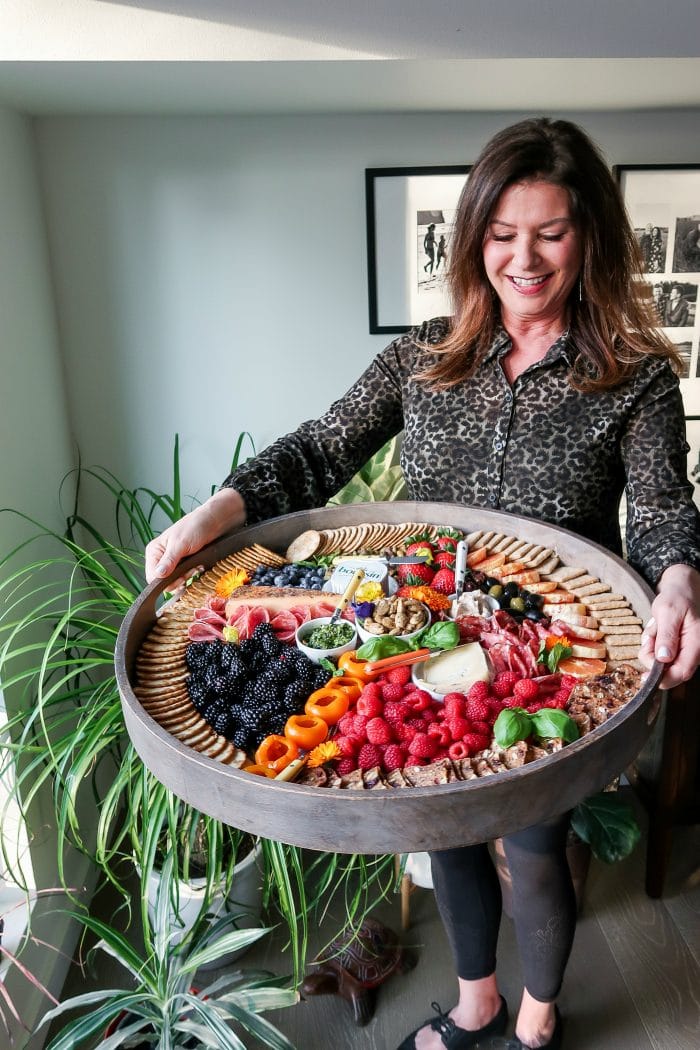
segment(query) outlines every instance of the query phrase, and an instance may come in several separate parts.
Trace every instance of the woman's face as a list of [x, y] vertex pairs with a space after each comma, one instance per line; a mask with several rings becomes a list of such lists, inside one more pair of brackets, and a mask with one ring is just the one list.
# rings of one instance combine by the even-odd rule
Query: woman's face
[[503, 320], [566, 322], [567, 299], [580, 271], [581, 253], [580, 236], [571, 215], [571, 207], [568, 194], [564, 188], [543, 181], [515, 183], [502, 193], [488, 224], [483, 246], [483, 258], [487, 276], [501, 303]]

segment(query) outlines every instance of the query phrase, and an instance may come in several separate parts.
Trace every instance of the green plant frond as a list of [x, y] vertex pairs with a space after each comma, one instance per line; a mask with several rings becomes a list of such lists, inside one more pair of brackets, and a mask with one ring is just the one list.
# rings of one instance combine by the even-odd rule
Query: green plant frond
[[[206, 946], [192, 953], [182, 967], [183, 972], [192, 974], [201, 966], [215, 962], [223, 955], [246, 947], [260, 939], [270, 931], [265, 928], [248, 928], [240, 930], [234, 930], [222, 936], [217, 936], [212, 944]], [[230, 927], [230, 920], [224, 919], [225, 924]]]
[[[212, 1050], [245, 1050], [245, 1045], [236, 1033], [219, 1019], [214, 1023], [208, 1015], [206, 1026], [189, 1019], [180, 1020], [176, 1029], [185, 1036], [193, 1037], [196, 1041], [195, 1046], [200, 1047], [206, 1047]], [[165, 1050], [161, 1045], [158, 1050]]]
[[[265, 1019], [252, 1012], [255, 1008], [254, 1003], [254, 997], [250, 997], [247, 1006], [242, 1006], [237, 1002], [230, 1001], [226, 999], [222, 1001], [232, 1019], [236, 1021], [252, 1034], [273, 1050], [295, 1050], [293, 1044], [273, 1025]], [[292, 998], [278, 1005], [283, 1006], [293, 1005], [297, 1001], [295, 993], [291, 993]], [[260, 1009], [273, 1008], [261, 1006]]]

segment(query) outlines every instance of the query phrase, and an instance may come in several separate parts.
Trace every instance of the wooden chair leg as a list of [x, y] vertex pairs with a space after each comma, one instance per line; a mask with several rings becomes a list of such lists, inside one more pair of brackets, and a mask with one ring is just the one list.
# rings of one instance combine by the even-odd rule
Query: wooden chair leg
[[401, 881], [401, 926], [404, 931], [410, 927], [410, 895], [414, 888], [409, 875], [403, 874]]

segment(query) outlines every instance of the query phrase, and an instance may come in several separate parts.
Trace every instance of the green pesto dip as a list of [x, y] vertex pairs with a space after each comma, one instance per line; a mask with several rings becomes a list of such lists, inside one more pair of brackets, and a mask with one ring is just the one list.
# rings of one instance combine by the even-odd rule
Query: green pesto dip
[[346, 644], [351, 641], [354, 631], [352, 625], [346, 621], [341, 621], [333, 625], [327, 624], [314, 629], [304, 642], [308, 647], [316, 649], [332, 649]]

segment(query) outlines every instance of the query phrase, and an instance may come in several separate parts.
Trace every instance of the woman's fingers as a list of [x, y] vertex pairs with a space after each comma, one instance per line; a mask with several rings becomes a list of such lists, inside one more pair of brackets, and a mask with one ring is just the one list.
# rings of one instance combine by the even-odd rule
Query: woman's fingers
[[640, 646], [639, 658], [645, 667], [650, 668], [655, 660], [668, 666], [660, 682], [661, 688], [671, 688], [689, 679], [697, 668], [700, 657], [700, 625], [693, 604], [684, 600], [680, 595], [675, 595], [673, 602], [664, 595], [658, 595], [651, 608], [654, 614], [644, 629]]

